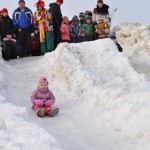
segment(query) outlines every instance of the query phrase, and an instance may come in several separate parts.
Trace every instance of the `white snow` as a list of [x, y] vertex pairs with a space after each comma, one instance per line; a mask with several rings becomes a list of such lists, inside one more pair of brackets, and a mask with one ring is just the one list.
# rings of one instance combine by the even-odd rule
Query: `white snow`
[[[144, 67], [150, 69], [150, 65], [140, 64], [139, 62], [149, 58], [149, 48], [147, 45], [149, 37], [149, 26], [137, 24], [123, 24], [117, 32], [117, 38], [124, 48], [122, 53], [118, 52], [115, 44], [109, 39], [99, 40], [91, 42], [87, 42], [76, 44], [61, 43], [54, 52], [43, 55], [45, 56], [24, 58], [13, 60], [5, 62], [0, 58], [0, 81], [1, 85], [0, 96], [0, 149], [4, 150], [8, 149], [18, 150], [22, 149], [29, 150], [39, 150], [43, 149], [48, 150], [58, 149], [71, 150], [97, 150], [101, 149], [106, 150], [144, 150], [149, 150], [150, 130], [149, 131], [150, 121], [150, 105], [149, 96], [150, 84], [149, 82], [150, 76]], [[50, 83], [49, 87], [57, 98], [54, 107], [60, 107], [60, 112], [55, 118], [38, 118], [31, 108], [30, 96], [37, 85], [38, 78], [43, 75], [47, 77]]]
[[131, 23], [122, 23], [120, 26], [120, 30], [117, 31], [117, 39], [120, 44], [121, 44], [124, 49], [124, 51], [127, 55], [133, 59], [133, 58], [137, 58], [141, 60], [141, 61], [145, 60], [149, 61], [150, 57], [150, 25], [148, 24]]

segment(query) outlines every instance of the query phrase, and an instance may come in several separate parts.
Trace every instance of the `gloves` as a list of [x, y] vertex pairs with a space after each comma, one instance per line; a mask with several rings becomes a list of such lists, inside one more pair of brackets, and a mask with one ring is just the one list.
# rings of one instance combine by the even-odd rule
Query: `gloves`
[[49, 100], [45, 101], [45, 106], [50, 106], [50, 108], [53, 104], [53, 101], [52, 100]]
[[40, 99], [36, 100], [35, 101], [35, 105], [37, 105], [40, 106], [38, 105], [43, 106], [44, 104], [44, 100], [38, 100]]

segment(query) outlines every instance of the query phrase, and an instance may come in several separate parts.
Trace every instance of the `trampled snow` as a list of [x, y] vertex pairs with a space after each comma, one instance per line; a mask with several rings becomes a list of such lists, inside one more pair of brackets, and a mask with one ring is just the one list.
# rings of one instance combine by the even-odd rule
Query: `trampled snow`
[[[102, 149], [105, 150], [144, 150], [148, 150], [150, 145], [149, 142], [150, 135], [149, 128], [150, 123], [149, 119], [150, 115], [149, 110], [150, 104], [149, 100], [150, 94], [149, 95], [150, 86], [149, 81], [145, 80], [145, 75], [136, 72], [126, 54], [118, 52], [116, 45], [112, 40], [107, 39], [90, 42], [87, 42], [76, 44], [61, 43], [54, 52], [48, 53], [44, 56], [38, 57], [23, 58], [5, 63], [1, 60], [3, 66], [0, 72], [1, 75], [5, 74], [6, 82], [4, 82], [3, 91], [0, 98], [0, 106], [1, 110], [0, 117], [0, 149], [4, 149], [4, 145], [8, 150], [12, 148], [16, 149], [44, 149], [57, 149], [56, 147], [67, 150], [73, 149], [96, 150]], [[56, 97], [56, 106], [60, 107], [60, 114], [54, 118], [45, 118], [45, 120], [38, 118], [32, 110], [29, 98], [33, 90], [36, 88], [38, 79], [42, 75], [47, 76], [50, 83], [50, 87]], [[56, 139], [59, 146], [56, 146]], [[14, 80], [10, 80], [12, 76]], [[6, 71], [3, 70], [5, 66]], [[2, 78], [0, 82], [3, 82]], [[31, 148], [30, 145], [34, 146]]]

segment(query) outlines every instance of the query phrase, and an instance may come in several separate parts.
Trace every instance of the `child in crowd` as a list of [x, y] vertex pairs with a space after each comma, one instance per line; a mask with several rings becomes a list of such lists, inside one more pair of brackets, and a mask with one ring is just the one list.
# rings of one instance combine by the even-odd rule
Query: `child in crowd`
[[81, 29], [80, 32], [80, 34], [78, 38], [77, 39], [77, 43], [82, 42], [89, 41], [88, 37], [86, 35], [86, 31], [83, 29]]
[[85, 29], [87, 37], [88, 37], [89, 41], [92, 41], [94, 36], [94, 30], [92, 22], [92, 18], [90, 16], [86, 16], [85, 19], [85, 24], [83, 25], [83, 29]]
[[40, 56], [41, 52], [40, 54], [40, 44], [39, 37], [33, 33], [31, 35], [31, 52], [32, 56]]
[[111, 35], [110, 38], [111, 39], [114, 41], [117, 47], [119, 52], [122, 52], [122, 48], [120, 44], [117, 42], [116, 37], [115, 35]]
[[82, 11], [79, 15], [79, 19], [81, 27], [82, 28], [85, 20], [85, 16], [83, 12]]
[[81, 27], [80, 25], [78, 16], [74, 15], [72, 21], [72, 23], [70, 27], [70, 28], [71, 42], [76, 43], [77, 41], [77, 39], [79, 35]]
[[99, 17], [98, 20], [97, 25], [95, 25], [95, 29], [97, 29], [95, 31], [97, 35], [97, 37], [98, 39], [109, 38], [110, 29], [110, 25], [106, 22], [108, 21], [104, 22], [104, 18], [103, 17]]
[[52, 108], [51, 108], [55, 101], [55, 98], [53, 94], [48, 88], [48, 84], [49, 84], [47, 79], [45, 77], [41, 77], [38, 82], [38, 86], [36, 90], [33, 93], [31, 97], [31, 101], [33, 105], [32, 107], [38, 116], [41, 117], [48, 116], [53, 117], [59, 112], [59, 108], [55, 108], [53, 111]]
[[60, 31], [62, 36], [61, 37], [61, 41], [64, 42], [70, 42], [71, 41], [70, 36], [70, 27], [69, 20], [67, 16], [65, 16], [64, 15], [63, 20], [61, 24]]

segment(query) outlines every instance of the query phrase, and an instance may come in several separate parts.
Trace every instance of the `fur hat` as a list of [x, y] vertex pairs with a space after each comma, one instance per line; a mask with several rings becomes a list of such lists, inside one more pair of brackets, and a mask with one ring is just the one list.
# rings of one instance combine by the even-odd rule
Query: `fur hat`
[[19, 0], [19, 3], [24, 2], [25, 4], [25, 1], [23, 0]]
[[56, 0], [56, 2], [58, 2], [62, 4], [63, 4], [63, 0]]
[[40, 83], [44, 81], [45, 82], [46, 82], [48, 86], [49, 83], [46, 77], [40, 77], [38, 81], [38, 85], [40, 85]]
[[1, 11], [1, 14], [6, 13], [4, 12], [8, 13], [8, 10], [5, 8], [4, 7]]
[[103, 0], [97, 0], [97, 3], [103, 3]]

